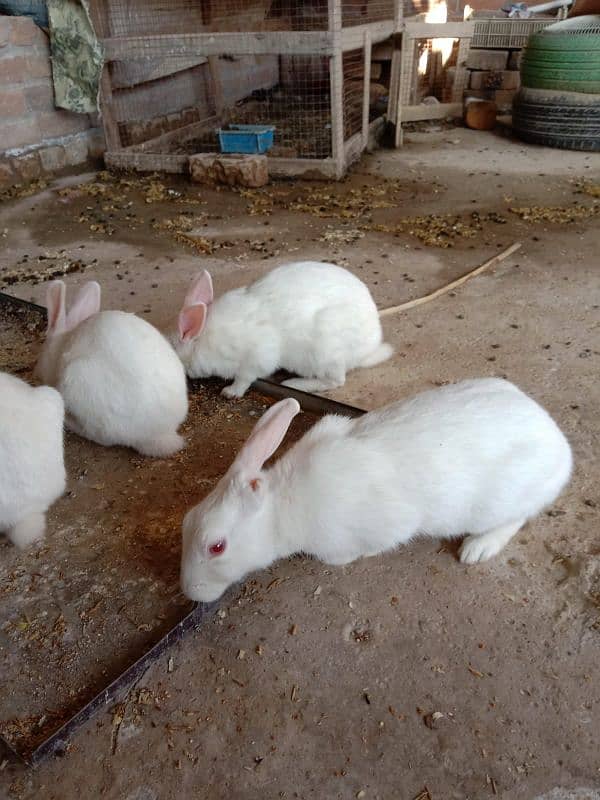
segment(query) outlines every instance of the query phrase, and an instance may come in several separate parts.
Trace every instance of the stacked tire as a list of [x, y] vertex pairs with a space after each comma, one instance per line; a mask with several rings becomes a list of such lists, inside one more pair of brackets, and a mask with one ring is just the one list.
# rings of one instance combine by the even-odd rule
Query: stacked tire
[[544, 145], [575, 150], [600, 151], [600, 16], [583, 16], [557, 23], [530, 37], [521, 62], [521, 89], [516, 96], [513, 105], [513, 130], [523, 140]]

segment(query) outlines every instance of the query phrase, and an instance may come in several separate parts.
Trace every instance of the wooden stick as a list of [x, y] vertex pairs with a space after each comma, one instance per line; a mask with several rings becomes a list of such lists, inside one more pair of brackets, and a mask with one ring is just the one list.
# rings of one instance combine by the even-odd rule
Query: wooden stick
[[390, 315], [399, 311], [409, 309], [431, 301], [445, 294], [455, 288], [461, 285], [473, 277], [496, 265], [507, 258], [522, 247], [521, 242], [516, 242], [504, 251], [487, 261], [483, 264], [448, 284], [425, 296], [406, 302], [402, 304], [384, 309], [379, 312], [379, 316], [385, 316]]

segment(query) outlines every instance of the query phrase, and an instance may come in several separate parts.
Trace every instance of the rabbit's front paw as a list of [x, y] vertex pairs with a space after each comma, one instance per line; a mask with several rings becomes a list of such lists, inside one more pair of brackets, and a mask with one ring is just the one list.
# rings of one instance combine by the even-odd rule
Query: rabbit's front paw
[[234, 383], [223, 388], [221, 394], [225, 397], [229, 399], [241, 398], [245, 394], [246, 388], [240, 388]]

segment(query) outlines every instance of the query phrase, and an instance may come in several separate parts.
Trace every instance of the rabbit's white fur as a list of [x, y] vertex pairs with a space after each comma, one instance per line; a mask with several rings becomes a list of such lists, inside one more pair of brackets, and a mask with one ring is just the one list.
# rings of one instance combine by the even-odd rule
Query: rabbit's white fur
[[[570, 478], [572, 459], [569, 444], [548, 413], [511, 383], [500, 379], [487, 378], [467, 381], [432, 390], [353, 419], [326, 415], [270, 469], [262, 471], [262, 464], [278, 447], [299, 405], [293, 398], [278, 402], [261, 418], [236, 460], [212, 493], [186, 515], [183, 525], [181, 586], [190, 599], [205, 601], [217, 599], [228, 586], [250, 572], [296, 552], [308, 553], [330, 564], [344, 564], [363, 556], [375, 555], [408, 541], [417, 534], [449, 539], [467, 533], [461, 549], [461, 562], [472, 563], [494, 556], [526, 521], [554, 500]], [[210, 548], [219, 542], [222, 554], [212, 555]]]
[[68, 313], [65, 309], [65, 287], [61, 280], [49, 285], [47, 297], [49, 323], [47, 336], [36, 367], [37, 377], [60, 390], [65, 403], [67, 427], [82, 436], [106, 446], [119, 445], [129, 446], [148, 456], [166, 457], [184, 447], [184, 439], [176, 432], [188, 412], [187, 385], [182, 364], [166, 339], [151, 325], [133, 314], [119, 311], [100, 311], [100, 286], [92, 281], [81, 289]]
[[217, 376], [234, 381], [222, 391], [228, 397], [241, 397], [255, 379], [270, 375], [280, 367], [303, 377], [286, 381], [284, 385], [307, 391], [320, 391], [343, 385], [347, 370], [378, 364], [393, 355], [392, 347], [383, 341], [378, 311], [366, 285], [347, 270], [332, 264], [317, 262], [289, 263], [273, 270], [251, 285], [230, 291], [214, 301], [210, 275], [205, 271], [198, 276], [187, 294], [178, 322], [178, 329], [170, 338], [191, 378]]
[[16, 546], [23, 547], [41, 538], [45, 531], [45, 514], [48, 508], [64, 491], [66, 482], [63, 451], [63, 432], [64, 406], [60, 393], [47, 386], [35, 388], [11, 375], [0, 373], [0, 528]]

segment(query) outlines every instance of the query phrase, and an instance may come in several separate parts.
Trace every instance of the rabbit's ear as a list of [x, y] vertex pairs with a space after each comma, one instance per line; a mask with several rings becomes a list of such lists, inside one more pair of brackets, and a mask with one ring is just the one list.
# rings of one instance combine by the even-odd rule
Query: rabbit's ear
[[204, 270], [194, 280], [184, 300], [184, 307], [191, 306], [203, 303], [208, 306], [213, 302], [214, 297], [212, 281], [211, 277], [208, 271]]
[[184, 307], [180, 313], [178, 319], [178, 330], [181, 341], [189, 341], [199, 335], [204, 327], [207, 314], [207, 306], [203, 303]]
[[267, 460], [279, 447], [293, 419], [301, 409], [299, 404], [294, 398], [287, 398], [273, 405], [261, 418], [257, 423], [245, 444], [235, 460], [234, 465], [235, 471], [241, 471], [255, 475]]
[[101, 289], [99, 284], [94, 281], [90, 281], [81, 288], [76, 296], [74, 301], [67, 314], [66, 319], [66, 326], [67, 330], [72, 330], [89, 317], [99, 312], [101, 300]]
[[46, 292], [46, 301], [48, 325], [47, 329], [48, 333], [59, 333], [64, 332], [66, 325], [65, 307], [66, 291], [66, 287], [63, 281], [55, 280], [48, 285]]

